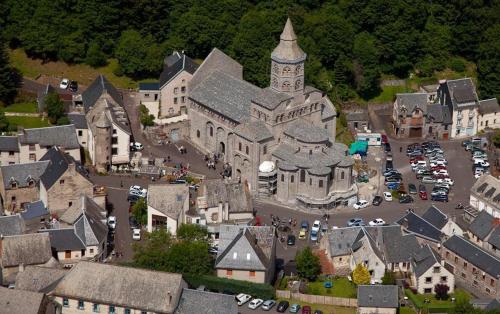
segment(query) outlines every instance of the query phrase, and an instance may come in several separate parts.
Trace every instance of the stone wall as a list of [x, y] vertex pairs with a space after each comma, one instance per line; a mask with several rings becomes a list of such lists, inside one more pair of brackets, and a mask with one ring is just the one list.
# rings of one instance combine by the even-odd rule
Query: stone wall
[[276, 296], [278, 299], [281, 298], [297, 300], [301, 302], [330, 305], [348, 307], [357, 307], [358, 305], [357, 299], [351, 298], [345, 298], [335, 297], [316, 295], [312, 295], [299, 293], [295, 293], [288, 290], [276, 290]]

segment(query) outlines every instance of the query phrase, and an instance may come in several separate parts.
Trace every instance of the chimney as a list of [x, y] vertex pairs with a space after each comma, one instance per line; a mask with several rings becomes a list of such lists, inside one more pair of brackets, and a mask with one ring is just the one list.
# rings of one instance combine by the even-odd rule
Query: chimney
[[166, 292], [168, 293], [169, 299], [169, 304], [171, 304], [172, 300], [172, 296], [170, 291]]

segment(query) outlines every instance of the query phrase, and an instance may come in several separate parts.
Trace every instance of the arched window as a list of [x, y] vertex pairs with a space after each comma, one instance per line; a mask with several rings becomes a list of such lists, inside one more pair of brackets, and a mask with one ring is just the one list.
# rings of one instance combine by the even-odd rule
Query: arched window
[[209, 131], [210, 136], [213, 136], [213, 128], [211, 125]]
[[239, 151], [242, 151], [242, 144], [240, 141], [238, 145]]
[[291, 175], [290, 180], [291, 183], [294, 183], [294, 175]]
[[196, 134], [197, 138], [200, 138], [200, 131], [198, 130], [197, 129]]
[[248, 156], [249, 153], [249, 148], [250, 147], [246, 146], [245, 151]]
[[303, 168], [300, 172], [300, 182], [305, 182], [305, 171]]
[[284, 83], [283, 81], [282, 89], [285, 91], [290, 91], [290, 82], [286, 81]]
[[284, 174], [281, 174], [281, 182], [284, 182]]
[[295, 83], [295, 90], [300, 90], [301, 88], [301, 80], [297, 80]]
[[301, 70], [301, 66], [299, 65], [297, 65], [295, 69], [295, 75], [299, 75]]
[[344, 173], [342, 170], [341, 175], [341, 180], [345, 179], [344, 178]]
[[283, 69], [283, 75], [289, 75], [291, 72], [291, 70], [289, 66], [285, 66]]

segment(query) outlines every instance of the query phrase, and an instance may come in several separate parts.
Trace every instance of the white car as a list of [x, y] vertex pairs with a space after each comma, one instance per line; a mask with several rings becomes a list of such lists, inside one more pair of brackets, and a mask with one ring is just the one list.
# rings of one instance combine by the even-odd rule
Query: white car
[[392, 195], [391, 193], [386, 191], [387, 192], [383, 192], [384, 197], [385, 201], [391, 201], [393, 200]]
[[130, 144], [130, 148], [133, 150], [140, 151], [144, 149], [144, 147], [141, 143], [137, 142], [133, 142], [131, 143]]
[[141, 238], [141, 230], [137, 228], [135, 229], [133, 229], [132, 239], [135, 240], [139, 241]]
[[315, 220], [312, 226], [311, 231], [319, 232], [320, 228], [321, 228], [321, 224], [319, 220]]
[[476, 159], [478, 160], [474, 160], [474, 164], [475, 166], [479, 166], [485, 168], [489, 167], [490, 165], [487, 161], [480, 159]]
[[142, 187], [138, 185], [134, 185], [129, 187], [129, 193], [133, 193], [136, 192], [140, 193], [140, 194], [145, 196], [147, 193], [147, 189]]
[[69, 87], [69, 80], [67, 78], [63, 78], [61, 82], [60, 83], [59, 88], [65, 90]]
[[369, 205], [368, 201], [364, 200], [359, 200], [358, 202], [354, 204], [354, 208], [359, 210], [359, 209], [367, 207]]
[[380, 226], [385, 225], [385, 221], [384, 220], [380, 218], [377, 218], [369, 222], [369, 225], [372, 226]]
[[444, 166], [446, 167], [446, 163], [441, 161], [431, 161], [430, 163], [430, 167]]
[[235, 297], [237, 301], [237, 304], [240, 306], [244, 304], [249, 301], [252, 297], [250, 295], [241, 293]]
[[248, 306], [250, 309], [255, 309], [259, 307], [264, 301], [261, 299], [257, 298], [250, 301], [250, 304], [249, 302]]
[[442, 183], [449, 185], [449, 186], [453, 186], [454, 185], [454, 181], [450, 178], [446, 178], [442, 179], [438, 179], [437, 182], [439, 184], [444, 184]]
[[436, 158], [431, 158], [429, 161], [432, 163], [441, 163], [445, 165], [447, 164], [447, 160], [443, 158], [439, 158], [440, 157]]
[[114, 216], [109, 216], [107, 222], [108, 225], [110, 229], [114, 230], [116, 228], [117, 220], [116, 222], [116, 217]]
[[448, 171], [445, 169], [439, 169], [441, 170], [437, 170], [433, 171], [433, 175], [443, 175], [447, 176], [448, 175]]

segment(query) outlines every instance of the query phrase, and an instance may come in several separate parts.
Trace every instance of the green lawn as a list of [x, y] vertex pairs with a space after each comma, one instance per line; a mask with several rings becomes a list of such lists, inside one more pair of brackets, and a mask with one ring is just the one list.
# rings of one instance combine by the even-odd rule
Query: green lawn
[[321, 295], [348, 298], [357, 298], [357, 291], [356, 286], [352, 283], [346, 278], [339, 278], [334, 280], [333, 281], [333, 287], [328, 289], [324, 287], [324, 281], [318, 282], [309, 282], [306, 294]]
[[30, 101], [31, 102], [26, 102], [14, 103], [10, 105], [5, 107], [4, 110], [6, 112], [10, 112], [29, 113], [36, 113], [37, 111], [37, 106], [36, 102]]
[[399, 314], [416, 314], [416, 313], [412, 308], [408, 307], [400, 307], [399, 310]]
[[8, 116], [7, 118], [10, 124], [10, 129], [15, 130], [17, 126], [21, 126], [27, 129], [30, 128], [37, 128], [50, 126], [46, 118], [44, 121], [41, 117], [34, 117], [12, 116]]
[[[437, 300], [434, 294], [413, 294], [409, 289], [405, 289], [405, 293], [408, 297], [414, 304], [418, 308], [429, 308], [442, 309], [445, 311], [454, 307], [454, 303], [450, 301], [453, 296], [457, 299], [466, 297], [470, 299], [470, 294], [461, 289], [456, 289], [454, 293], [449, 296], [448, 300]], [[424, 303], [424, 299], [428, 299], [431, 303]]]
[[406, 86], [383, 86], [382, 88], [382, 92], [377, 96], [369, 100], [368, 102], [373, 103], [382, 103], [393, 102], [397, 93], [415, 92], [414, 90]]
[[289, 301], [290, 305], [290, 306], [295, 303], [301, 304], [301, 308], [306, 305], [310, 306], [313, 312], [316, 310], [320, 310], [325, 314], [355, 314], [356, 312], [356, 308], [343, 307], [337, 306], [318, 304], [314, 304], [302, 302], [297, 300], [289, 299], [278, 299], [278, 303], [283, 300]]

